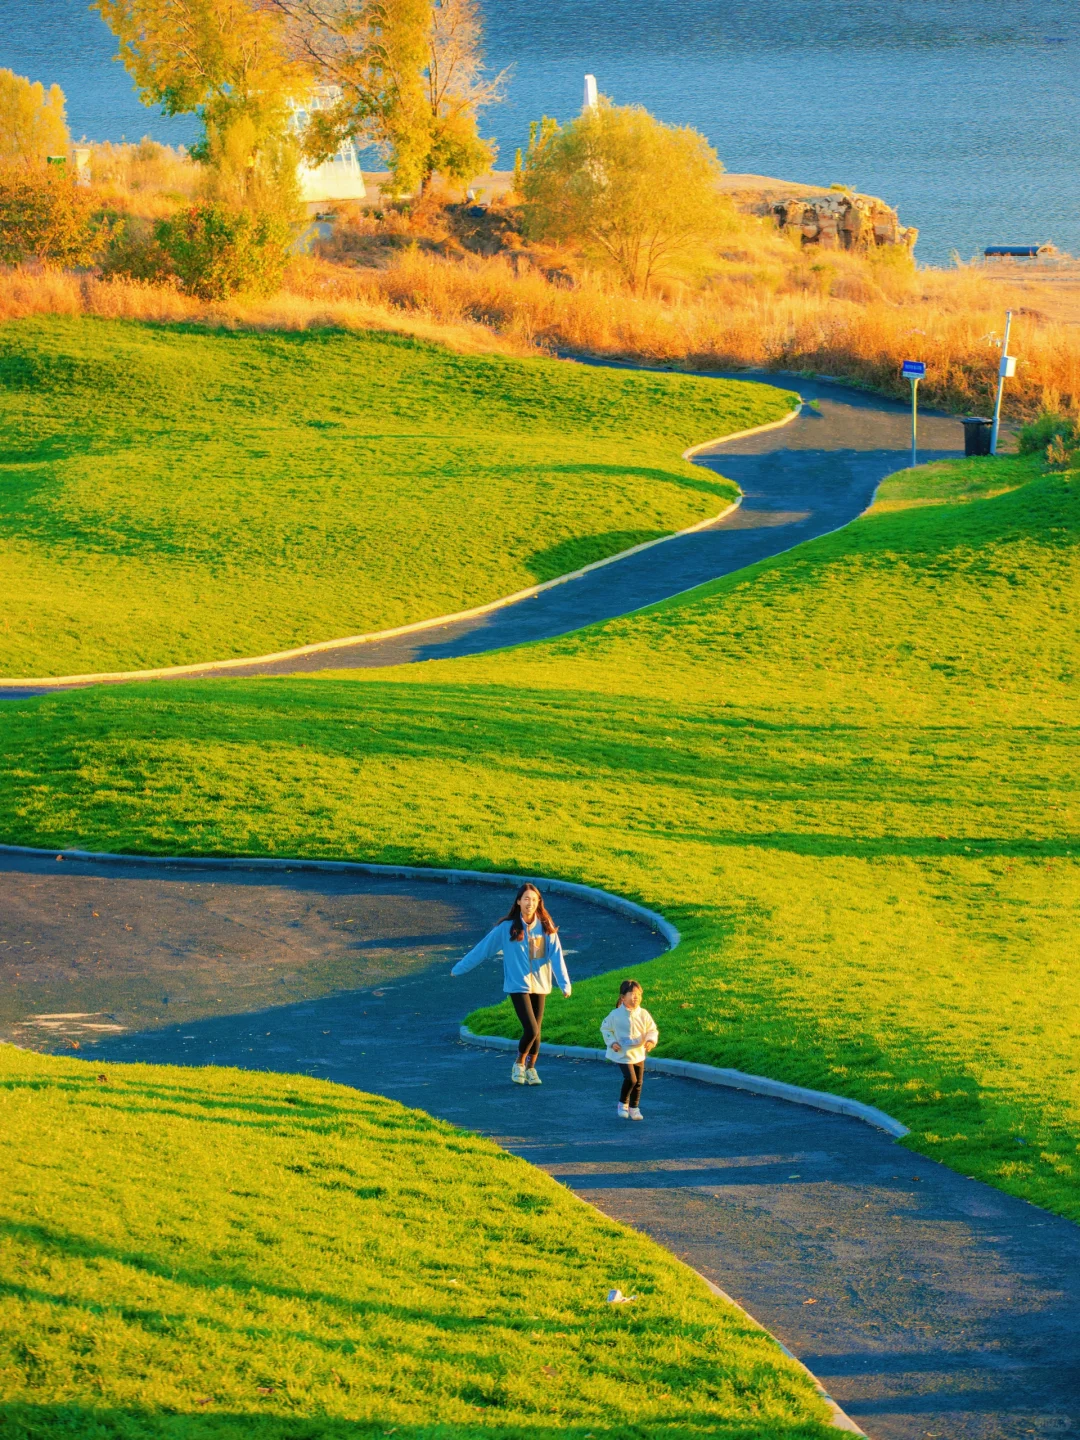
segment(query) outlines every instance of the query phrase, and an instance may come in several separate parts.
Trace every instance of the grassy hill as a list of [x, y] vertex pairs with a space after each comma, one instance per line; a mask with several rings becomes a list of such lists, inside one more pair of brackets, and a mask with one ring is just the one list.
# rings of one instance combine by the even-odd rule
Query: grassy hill
[[[547, 1176], [488, 1142], [397, 1104], [324, 1082], [210, 1068], [107, 1066], [36, 1056], [0, 1045], [0, 1433], [7, 1437], [329, 1440], [396, 1434], [410, 1440], [458, 1437], [653, 1437], [686, 1440], [708, 1433], [734, 1440], [823, 1440], [831, 1432], [809, 1382], [769, 1339], [660, 1247], [599, 1215]], [[611, 1284], [639, 1297], [631, 1307], [605, 1304]]]
[[552, 361], [464, 355], [403, 336], [327, 331], [251, 333], [55, 317], [7, 323], [0, 328], [0, 563], [4, 596], [0, 635], [0, 675], [27, 676], [155, 667], [262, 653], [428, 618], [488, 601], [718, 513], [737, 494], [734, 485], [679, 458], [688, 445], [783, 417], [795, 399], [774, 388], [673, 375], [596, 370]]
[[[765, 1073], [866, 1099], [904, 1120], [922, 1152], [1080, 1219], [1080, 1083], [1076, 1066], [1080, 989], [1074, 954], [1080, 903], [1077, 740], [1080, 477], [1044, 473], [1033, 460], [965, 461], [899, 478], [883, 491], [880, 508], [844, 530], [640, 614], [513, 653], [339, 677], [134, 687], [44, 698], [0, 709], [0, 836], [21, 843], [151, 851], [307, 854], [531, 871], [583, 880], [641, 899], [672, 917], [685, 935], [682, 947], [639, 971], [666, 1053]], [[551, 1016], [550, 1037], [593, 1044], [614, 984], [587, 981]], [[502, 1011], [473, 1017], [480, 1028], [510, 1027]]]

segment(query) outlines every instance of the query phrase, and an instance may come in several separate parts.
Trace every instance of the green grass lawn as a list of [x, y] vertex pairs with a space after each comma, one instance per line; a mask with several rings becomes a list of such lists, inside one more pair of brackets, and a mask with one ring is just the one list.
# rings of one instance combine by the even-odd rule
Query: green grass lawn
[[[303, 854], [530, 871], [582, 880], [643, 900], [680, 925], [684, 945], [640, 970], [665, 1053], [785, 1078], [874, 1102], [912, 1127], [910, 1145], [965, 1171], [1080, 1220], [1080, 978], [1074, 958], [1080, 907], [1077, 741], [1080, 478], [1042, 473], [1034, 460], [955, 462], [942, 473], [948, 503], [874, 512], [841, 531], [643, 613], [514, 653], [337, 677], [148, 685], [51, 696], [0, 708], [0, 837], [11, 842], [153, 852]], [[594, 980], [551, 1009], [549, 1037], [593, 1045], [615, 983]], [[922, 473], [890, 481], [882, 501], [900, 501], [926, 484]], [[512, 1028], [500, 1009], [473, 1017], [480, 1029]], [[993, 498], [964, 499], [994, 467]]]
[[744, 383], [462, 354], [402, 337], [370, 332], [233, 333], [86, 319], [44, 318], [0, 326], [0, 676], [37, 676], [154, 667], [257, 654], [428, 618], [486, 602], [716, 514], [737, 494], [734, 484], [679, 458], [688, 445], [783, 417], [795, 401], [790, 392]]
[[[489, 1142], [392, 1102], [320, 1081], [212, 1068], [105, 1066], [37, 1056], [0, 1045], [0, 1434], [17, 1437], [334, 1440], [365, 1436], [454, 1437], [695, 1440], [705, 1434], [744, 1440], [826, 1440], [825, 1410], [806, 1378], [768, 1338], [659, 1246], [598, 1214], [549, 1177]], [[605, 1304], [611, 1285], [639, 1298], [630, 1306]]]

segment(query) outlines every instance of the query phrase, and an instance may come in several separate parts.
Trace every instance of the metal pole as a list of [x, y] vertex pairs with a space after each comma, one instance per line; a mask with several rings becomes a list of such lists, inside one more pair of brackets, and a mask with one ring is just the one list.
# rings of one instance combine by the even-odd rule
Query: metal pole
[[1006, 322], [1002, 350], [1002, 358], [999, 364], [999, 373], [992, 427], [990, 449], [990, 454], [996, 456], [1005, 377], [1004, 373], [1005, 367], [1004, 361], [1008, 354], [1009, 339], [1012, 317], [1012, 310], [1006, 312]]
[[912, 408], [911, 425], [911, 465], [913, 469], [917, 464], [917, 389], [919, 381], [918, 377], [912, 377], [911, 382]]

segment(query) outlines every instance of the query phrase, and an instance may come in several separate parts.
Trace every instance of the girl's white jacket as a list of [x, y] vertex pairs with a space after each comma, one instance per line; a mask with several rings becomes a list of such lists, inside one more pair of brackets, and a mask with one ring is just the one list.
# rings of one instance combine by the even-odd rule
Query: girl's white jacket
[[510, 939], [511, 921], [503, 920], [453, 967], [451, 974], [458, 977], [502, 951], [504, 974], [504, 993], [550, 994], [553, 978], [566, 996], [571, 994], [571, 984], [558, 934], [545, 935], [539, 920], [534, 920], [520, 941]]
[[[617, 1063], [639, 1063], [646, 1058], [645, 1044], [650, 1041], [655, 1044], [658, 1039], [658, 1029], [650, 1013], [640, 1006], [632, 1011], [621, 1005], [611, 1011], [601, 1024], [601, 1033], [606, 1044], [606, 1058]], [[621, 1048], [617, 1051], [612, 1048], [616, 1043]]]

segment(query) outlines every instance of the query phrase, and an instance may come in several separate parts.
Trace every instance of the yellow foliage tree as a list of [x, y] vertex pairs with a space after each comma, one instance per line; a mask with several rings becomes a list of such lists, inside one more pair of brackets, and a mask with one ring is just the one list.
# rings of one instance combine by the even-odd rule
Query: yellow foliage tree
[[0, 162], [40, 163], [50, 155], [67, 155], [70, 139], [65, 117], [65, 97], [61, 88], [54, 83], [47, 92], [40, 82], [32, 82], [8, 69], [0, 69]]
[[426, 186], [435, 172], [465, 182], [494, 163], [495, 145], [479, 136], [478, 111], [502, 98], [505, 74], [486, 76], [482, 59], [482, 28], [476, 0], [263, 0], [285, 16], [290, 41], [324, 83], [338, 87], [341, 102], [314, 115], [307, 139], [308, 154], [317, 161], [333, 153], [345, 135], [382, 148], [401, 192]]
[[535, 130], [519, 183], [525, 203], [525, 225], [531, 237], [577, 244], [614, 266], [635, 293], [647, 287], [650, 279], [706, 244], [721, 223], [722, 204], [716, 184], [723, 168], [704, 136], [688, 127], [668, 127], [640, 107], [616, 107], [605, 99], [563, 128], [548, 120]]
[[166, 114], [195, 113], [203, 120], [204, 136], [192, 154], [209, 166], [211, 197], [235, 206], [259, 210], [296, 204], [296, 149], [289, 130], [289, 101], [303, 94], [311, 82], [306, 68], [287, 52], [280, 15], [250, 0], [95, 0], [95, 6], [119, 39], [119, 56], [132, 76], [145, 104], [160, 104]]

